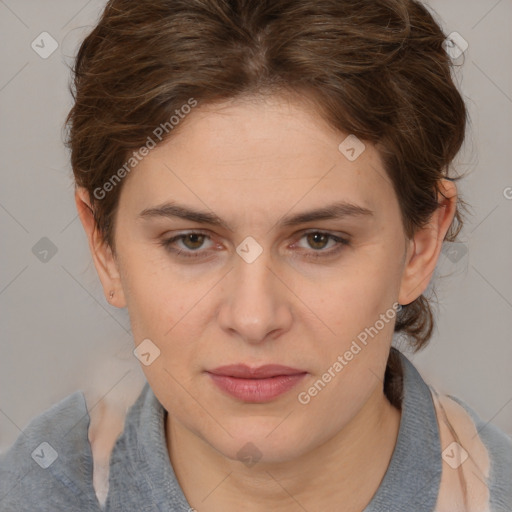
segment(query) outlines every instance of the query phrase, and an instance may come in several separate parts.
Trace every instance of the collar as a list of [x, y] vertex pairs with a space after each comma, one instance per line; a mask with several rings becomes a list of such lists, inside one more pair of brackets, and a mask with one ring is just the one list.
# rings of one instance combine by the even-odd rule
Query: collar
[[437, 500], [442, 472], [441, 445], [438, 425], [433, 399], [429, 388], [413, 365], [403, 354], [399, 353], [403, 372], [403, 388], [402, 413], [397, 441], [391, 460], [382, 482], [371, 501], [363, 512], [379, 512], [391, 510], [395, 512], [430, 512], [434, 510]]

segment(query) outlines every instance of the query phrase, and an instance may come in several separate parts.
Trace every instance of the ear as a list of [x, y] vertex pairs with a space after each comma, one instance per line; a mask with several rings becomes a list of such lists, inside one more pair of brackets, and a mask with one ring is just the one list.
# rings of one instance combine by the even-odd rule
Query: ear
[[[79, 216], [87, 236], [90, 250], [96, 270], [102, 284], [105, 296], [108, 302], [113, 305], [120, 308], [126, 307], [126, 303], [124, 295], [117, 263], [114, 257], [111, 249], [104, 240], [96, 224], [91, 204], [90, 197], [86, 189], [82, 187], [77, 187], [75, 191], [75, 200]], [[112, 291], [114, 293], [113, 297], [109, 298]]]
[[414, 301], [426, 290], [435, 269], [442, 247], [443, 241], [455, 215], [457, 196], [457, 190], [455, 184], [451, 181], [444, 179], [439, 183], [438, 207], [431, 217], [429, 223], [423, 228], [417, 231], [413, 238], [409, 240], [398, 300], [400, 304], [405, 305]]

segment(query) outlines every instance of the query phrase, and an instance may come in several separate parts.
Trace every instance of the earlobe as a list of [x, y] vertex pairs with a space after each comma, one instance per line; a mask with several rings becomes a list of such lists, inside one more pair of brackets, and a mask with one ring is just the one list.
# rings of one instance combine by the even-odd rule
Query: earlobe
[[434, 272], [442, 247], [443, 242], [454, 217], [456, 209], [457, 193], [455, 184], [451, 181], [443, 179], [439, 186], [440, 191], [438, 197], [439, 206], [430, 219], [427, 225], [417, 230], [414, 236], [409, 243], [398, 300], [400, 304], [406, 305], [417, 299], [426, 289]]
[[103, 287], [104, 293], [109, 303], [117, 307], [122, 308], [126, 306], [117, 263], [108, 244], [104, 241], [96, 223], [92, 206], [88, 192], [82, 187], [77, 187], [75, 193], [75, 200], [79, 217], [88, 239], [88, 243], [95, 267]]

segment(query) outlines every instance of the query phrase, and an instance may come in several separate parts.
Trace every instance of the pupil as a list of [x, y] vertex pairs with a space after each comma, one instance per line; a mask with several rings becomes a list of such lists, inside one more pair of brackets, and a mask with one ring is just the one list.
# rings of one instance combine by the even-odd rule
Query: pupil
[[326, 235], [318, 233], [315, 233], [310, 235], [313, 239], [314, 240], [312, 245], [314, 245], [318, 243], [320, 243], [321, 248], [325, 246], [325, 243], [323, 243], [322, 244], [322, 240], [325, 242], [326, 238], [327, 238]]
[[196, 248], [201, 245], [203, 235], [197, 234], [188, 234], [185, 240], [190, 241], [192, 246], [192, 248]]

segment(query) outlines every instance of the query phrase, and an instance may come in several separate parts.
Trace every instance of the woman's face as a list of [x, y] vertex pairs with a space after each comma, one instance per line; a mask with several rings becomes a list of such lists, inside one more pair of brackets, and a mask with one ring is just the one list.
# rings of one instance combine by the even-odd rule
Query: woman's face
[[[240, 459], [247, 453], [268, 462], [289, 460], [319, 446], [338, 433], [382, 393], [382, 380], [391, 341], [397, 302], [407, 303], [420, 294], [428, 282], [411, 297], [411, 283], [403, 278], [409, 247], [403, 232], [398, 202], [375, 148], [367, 143], [365, 149], [350, 138], [339, 148], [348, 135], [334, 132], [307, 106], [275, 97], [265, 100], [194, 108], [170, 140], [150, 151], [125, 180], [116, 217], [116, 248], [121, 296], [129, 311], [135, 343], [140, 348], [143, 370], [155, 394], [177, 424], [229, 458]], [[245, 379], [232, 370], [216, 370], [227, 365], [245, 365], [252, 368], [273, 364], [293, 368], [294, 376]], [[286, 370], [270, 368], [270, 375], [282, 375]], [[211, 376], [213, 371], [226, 376]]]

